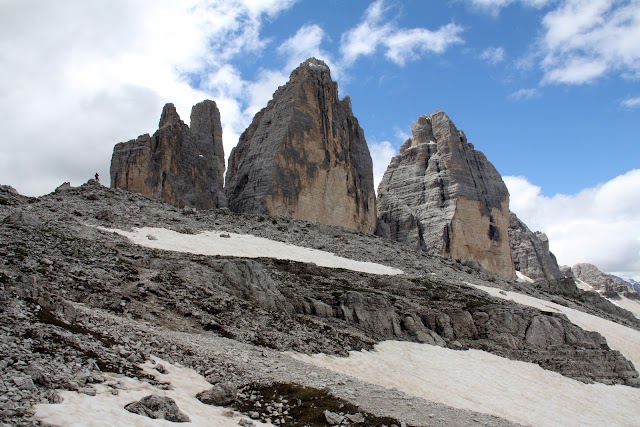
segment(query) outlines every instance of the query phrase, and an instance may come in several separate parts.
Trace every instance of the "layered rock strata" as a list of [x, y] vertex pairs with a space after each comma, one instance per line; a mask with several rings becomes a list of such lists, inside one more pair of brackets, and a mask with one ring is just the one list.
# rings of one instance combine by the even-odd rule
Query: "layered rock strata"
[[399, 156], [393, 157], [378, 189], [378, 233], [431, 253], [455, 259], [469, 259], [477, 261], [483, 268], [508, 279], [514, 279], [515, 273], [510, 251], [508, 234], [509, 222], [509, 193], [499, 173], [480, 151], [475, 150], [462, 131], [458, 130], [445, 112], [436, 111], [432, 114], [419, 117], [412, 127], [412, 137], [401, 146]]
[[623, 292], [633, 290], [633, 286], [624, 280], [614, 275], [608, 274], [601, 271], [595, 265], [587, 263], [580, 263], [571, 267], [574, 277], [588, 284], [596, 290], [607, 292]]
[[149, 198], [167, 203], [177, 207], [191, 207], [201, 209], [211, 209], [226, 206], [226, 198], [223, 191], [223, 184], [225, 165], [220, 114], [215, 102], [210, 100], [206, 100], [192, 107], [190, 128], [180, 118], [173, 104], [166, 104], [163, 109], [158, 129], [153, 136], [146, 134], [127, 142], [116, 144], [111, 161], [111, 187], [139, 193]]
[[556, 258], [549, 248], [549, 241], [547, 236], [543, 233], [538, 231], [533, 232], [512, 212], [510, 214], [509, 229], [508, 231], [512, 257], [515, 269], [524, 275], [534, 280], [558, 280], [564, 277], [558, 265]]
[[307, 220], [354, 229], [367, 233], [374, 233], [376, 225], [376, 203], [373, 182], [372, 162], [363, 131], [353, 114], [349, 97], [339, 100], [337, 84], [331, 78], [329, 67], [322, 61], [311, 57], [292, 72], [289, 82], [278, 89], [266, 107], [256, 114], [251, 124], [241, 136], [238, 145], [231, 151], [226, 179], [226, 193], [231, 211], [250, 212]]

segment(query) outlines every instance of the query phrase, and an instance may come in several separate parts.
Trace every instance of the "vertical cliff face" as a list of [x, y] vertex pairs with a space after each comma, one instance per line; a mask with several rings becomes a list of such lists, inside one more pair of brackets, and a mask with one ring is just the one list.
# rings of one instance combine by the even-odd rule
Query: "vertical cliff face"
[[236, 212], [253, 212], [290, 217], [350, 228], [369, 233], [375, 232], [376, 218], [376, 203], [373, 182], [372, 161], [363, 132], [352, 112], [350, 98], [339, 100], [337, 84], [331, 79], [330, 70], [323, 61], [311, 57], [292, 72], [289, 82], [277, 90], [266, 108], [257, 113], [251, 124], [241, 136], [239, 142], [230, 155], [226, 179], [226, 192], [230, 209]]
[[191, 129], [181, 120], [173, 104], [166, 104], [162, 112], [158, 129], [152, 137], [146, 134], [127, 142], [116, 144], [111, 161], [111, 186], [142, 194], [152, 199], [162, 201], [178, 207], [188, 206], [203, 209], [210, 209], [226, 206], [226, 198], [223, 191], [224, 168], [225, 168], [220, 114], [214, 101], [206, 100], [192, 107], [191, 116]]
[[549, 241], [546, 235], [541, 232], [532, 232], [514, 213], [510, 213], [509, 235], [510, 247], [515, 269], [530, 278], [536, 280], [540, 279], [549, 280], [558, 280], [564, 277], [557, 263], [555, 256], [549, 251]]
[[509, 196], [508, 191], [500, 175], [484, 155], [469, 144], [463, 132], [459, 131], [444, 112], [437, 111], [430, 115], [421, 116], [412, 127], [412, 137], [401, 147], [399, 156], [393, 158], [378, 189], [378, 232], [393, 239], [407, 243], [427, 252], [455, 259], [470, 259], [478, 261], [485, 269], [512, 280], [515, 276], [509, 245], [508, 231], [509, 225]]

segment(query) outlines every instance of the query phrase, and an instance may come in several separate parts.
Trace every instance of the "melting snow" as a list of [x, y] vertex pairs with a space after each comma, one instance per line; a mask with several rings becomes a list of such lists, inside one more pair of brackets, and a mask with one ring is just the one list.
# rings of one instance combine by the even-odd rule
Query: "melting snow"
[[585, 384], [545, 370], [534, 364], [509, 360], [478, 350], [459, 351], [418, 343], [386, 341], [377, 345], [374, 351], [351, 352], [348, 358], [319, 355], [288, 354], [299, 360], [358, 378], [368, 382], [400, 390], [410, 395], [445, 404], [453, 407], [491, 414], [526, 425], [545, 426], [637, 426], [640, 418], [640, 390], [625, 386], [608, 386], [601, 384]]
[[[458, 351], [422, 344], [390, 341], [378, 344], [373, 352], [350, 352], [348, 359], [322, 355], [313, 356], [289, 353], [293, 357], [302, 361], [356, 377], [362, 380], [388, 387], [394, 387], [408, 394], [459, 408], [492, 414], [520, 423], [538, 426], [640, 426], [640, 389], [623, 386], [608, 386], [601, 384], [585, 384], [545, 370], [534, 364], [509, 360], [479, 350]], [[572, 322], [585, 329], [599, 332], [605, 337], [611, 348], [621, 351], [635, 366], [640, 367], [640, 332], [601, 318], [556, 304], [513, 292], [500, 293], [500, 289], [468, 284], [484, 290], [494, 296], [541, 309], [565, 313]]]
[[[116, 396], [111, 393], [112, 388], [102, 384], [94, 385], [98, 393], [93, 397], [70, 391], [61, 391], [57, 392], [65, 399], [61, 404], [40, 404], [35, 406], [35, 419], [55, 427], [101, 427], [124, 426], [147, 427], [166, 427], [179, 425], [198, 426], [237, 427], [240, 419], [246, 418], [228, 409], [204, 404], [194, 397], [197, 393], [212, 388], [206, 379], [190, 369], [170, 364], [154, 357], [156, 362], [161, 364], [168, 370], [168, 374], [161, 374], [154, 369], [154, 365], [149, 361], [142, 366], [144, 372], [152, 375], [162, 382], [169, 382], [172, 386], [172, 390], [164, 390], [138, 380], [114, 374], [106, 375], [108, 382], [119, 382], [123, 387]], [[153, 419], [128, 412], [124, 406], [151, 394], [173, 398], [180, 410], [189, 416], [192, 422], [178, 424], [164, 420]], [[273, 426], [270, 423], [266, 424], [253, 420], [254, 424], [260, 426]]]
[[232, 233], [223, 233], [230, 237], [222, 238], [219, 231], [206, 231], [196, 235], [182, 234], [168, 229], [147, 227], [136, 229], [131, 232], [115, 229], [98, 227], [103, 230], [114, 232], [129, 238], [132, 242], [146, 247], [205, 255], [215, 255], [235, 257], [254, 258], [264, 257], [269, 258], [285, 259], [299, 262], [312, 263], [322, 267], [337, 268], [382, 275], [394, 275], [403, 274], [402, 270], [371, 262], [361, 262], [337, 256], [329, 252], [302, 247], [255, 236]]
[[583, 281], [579, 279], [575, 279], [576, 284], [578, 288], [587, 291], [594, 291], [594, 288], [590, 285]]
[[516, 271], [517, 281], [523, 283], [533, 283], [534, 281], [534, 280], [525, 275], [518, 271]]
[[615, 299], [609, 298], [607, 299], [612, 303], [633, 313], [636, 317], [640, 318], [640, 301], [627, 298], [623, 296], [619, 296], [621, 297]]

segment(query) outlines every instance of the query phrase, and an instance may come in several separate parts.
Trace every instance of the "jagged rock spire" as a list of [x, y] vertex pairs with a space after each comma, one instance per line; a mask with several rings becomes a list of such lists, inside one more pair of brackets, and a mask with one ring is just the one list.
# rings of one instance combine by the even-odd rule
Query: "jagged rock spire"
[[256, 114], [251, 124], [245, 131], [230, 156], [226, 180], [226, 192], [230, 208], [237, 212], [253, 212], [297, 218], [355, 229], [369, 233], [374, 233], [376, 222], [376, 204], [373, 183], [372, 161], [363, 132], [352, 112], [350, 99], [339, 100], [337, 83], [332, 80], [329, 67], [321, 60], [309, 58], [291, 73], [288, 83], [277, 90], [266, 107]]
[[142, 194], [150, 198], [168, 203], [178, 207], [193, 207], [201, 209], [210, 209], [226, 206], [226, 198], [223, 191], [224, 163], [224, 151], [222, 143], [222, 130], [220, 122], [220, 114], [214, 101], [206, 100], [194, 106], [191, 113], [191, 129], [181, 120], [174, 105], [169, 103], [164, 106], [159, 123], [159, 128], [152, 137], [146, 134], [128, 142], [116, 144], [111, 161], [111, 186]]
[[427, 252], [455, 259], [468, 259], [477, 261], [484, 268], [509, 279], [515, 278], [515, 273], [510, 252], [508, 232], [509, 222], [509, 194], [501, 176], [481, 152], [474, 149], [463, 132], [458, 130], [445, 112], [435, 110], [432, 114], [419, 117], [412, 127], [412, 135], [400, 149], [400, 155], [393, 158], [378, 189], [378, 233], [412, 245]]

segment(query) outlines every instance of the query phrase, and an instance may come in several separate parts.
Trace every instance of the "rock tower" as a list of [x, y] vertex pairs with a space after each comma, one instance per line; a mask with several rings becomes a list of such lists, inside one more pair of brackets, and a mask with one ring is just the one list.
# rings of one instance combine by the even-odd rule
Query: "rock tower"
[[225, 165], [220, 114], [215, 102], [210, 100], [206, 100], [192, 107], [190, 128], [180, 118], [173, 104], [166, 104], [163, 109], [158, 129], [153, 136], [146, 134], [127, 142], [116, 144], [111, 161], [111, 187], [139, 193], [147, 197], [179, 207], [192, 207], [200, 209], [211, 209], [226, 206], [226, 198], [223, 191], [223, 184]]
[[233, 149], [229, 158], [225, 189], [230, 209], [236, 212], [254, 212], [277, 216], [284, 216], [354, 229], [367, 233], [374, 233], [376, 225], [376, 202], [373, 181], [372, 162], [364, 134], [353, 114], [349, 97], [339, 100], [337, 83], [332, 80], [329, 68], [323, 61], [311, 57], [291, 73], [288, 83], [277, 90], [266, 107], [256, 114], [251, 124], [241, 136], [238, 145]]
[[456, 259], [469, 259], [477, 261], [485, 269], [508, 279], [514, 279], [515, 275], [509, 244], [509, 193], [500, 175], [483, 154], [468, 143], [465, 134], [457, 129], [445, 112], [436, 111], [432, 114], [419, 117], [412, 127], [412, 137], [401, 146], [399, 155], [393, 158], [378, 189], [378, 234], [409, 244], [430, 253]]

